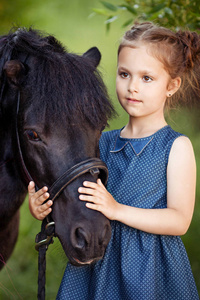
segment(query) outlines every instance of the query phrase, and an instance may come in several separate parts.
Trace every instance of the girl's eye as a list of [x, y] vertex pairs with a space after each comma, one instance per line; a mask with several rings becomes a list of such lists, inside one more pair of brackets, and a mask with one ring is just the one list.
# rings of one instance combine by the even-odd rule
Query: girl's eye
[[149, 82], [153, 80], [152, 78], [146, 75], [144, 77], [143, 75], [143, 79], [145, 82]]
[[129, 74], [125, 72], [121, 72], [120, 75], [122, 78], [128, 78]]
[[36, 131], [30, 130], [26, 130], [26, 134], [29, 140], [35, 141], [39, 141], [40, 139], [40, 138]]

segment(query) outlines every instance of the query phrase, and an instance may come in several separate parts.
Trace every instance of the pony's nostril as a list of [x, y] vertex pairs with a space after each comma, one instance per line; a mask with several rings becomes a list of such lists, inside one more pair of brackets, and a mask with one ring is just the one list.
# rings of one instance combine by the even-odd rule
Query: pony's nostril
[[86, 247], [89, 243], [90, 241], [90, 237], [89, 233], [86, 232], [83, 228], [79, 227], [75, 229], [74, 234], [72, 241], [74, 247], [77, 248], [81, 249]]

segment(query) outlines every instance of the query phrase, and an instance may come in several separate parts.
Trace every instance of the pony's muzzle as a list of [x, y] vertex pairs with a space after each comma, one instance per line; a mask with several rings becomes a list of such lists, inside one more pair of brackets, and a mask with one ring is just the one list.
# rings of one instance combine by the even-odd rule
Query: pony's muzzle
[[98, 230], [98, 233], [94, 234], [91, 234], [91, 229], [88, 228], [83, 226], [78, 226], [72, 230], [71, 235], [71, 243], [77, 256], [73, 258], [77, 261], [78, 258], [79, 263], [86, 263], [99, 259], [103, 257], [105, 250], [106, 247], [110, 239], [111, 235], [111, 229], [109, 224], [106, 224], [103, 229]]

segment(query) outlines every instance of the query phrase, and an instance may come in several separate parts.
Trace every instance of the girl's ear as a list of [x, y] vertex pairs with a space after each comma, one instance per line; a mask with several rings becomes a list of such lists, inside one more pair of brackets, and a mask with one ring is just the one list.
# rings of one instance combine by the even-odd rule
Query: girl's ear
[[176, 79], [171, 79], [171, 80], [168, 86], [167, 93], [167, 97], [170, 97], [177, 92], [181, 85], [181, 78], [179, 77], [174, 78]]

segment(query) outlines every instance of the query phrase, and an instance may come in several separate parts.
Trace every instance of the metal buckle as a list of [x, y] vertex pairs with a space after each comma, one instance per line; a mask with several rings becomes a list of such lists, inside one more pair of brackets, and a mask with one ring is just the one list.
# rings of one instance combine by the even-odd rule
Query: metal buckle
[[40, 247], [41, 246], [46, 245], [46, 250], [48, 248], [49, 244], [53, 244], [54, 240], [53, 242], [53, 237], [54, 235], [50, 236], [47, 236], [47, 238], [37, 243], [36, 242], [35, 248], [38, 252]]
[[[48, 247], [51, 243], [52, 245], [54, 241], [53, 239], [54, 235], [54, 233], [50, 235], [47, 235], [47, 238], [44, 239], [40, 241], [35, 244], [35, 248], [38, 252], [39, 250], [39, 248], [44, 245], [46, 245], [46, 249], [48, 249]], [[55, 222], [49, 222], [45, 227], [45, 229], [47, 229], [51, 226], [54, 226], [55, 224]]]
[[91, 168], [90, 171], [91, 175], [94, 176], [99, 174], [100, 172], [99, 168]]

